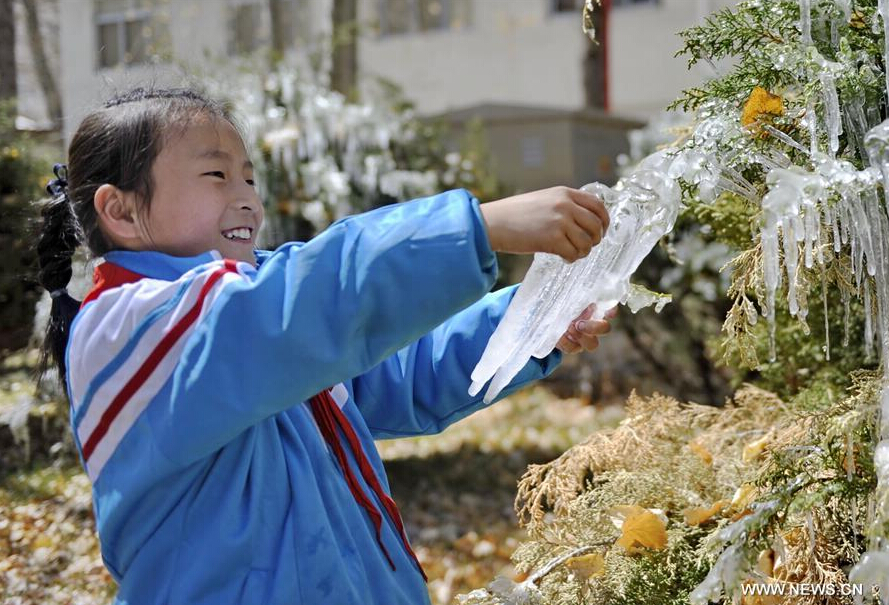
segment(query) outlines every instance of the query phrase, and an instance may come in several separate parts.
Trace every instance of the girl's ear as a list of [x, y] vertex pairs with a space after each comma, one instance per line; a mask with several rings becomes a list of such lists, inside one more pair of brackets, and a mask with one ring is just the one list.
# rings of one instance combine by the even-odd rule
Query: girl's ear
[[114, 245], [128, 249], [139, 249], [138, 243], [142, 240], [142, 233], [137, 214], [134, 194], [125, 192], [115, 186], [108, 184], [103, 184], [96, 191], [94, 197], [94, 205], [101, 230]]

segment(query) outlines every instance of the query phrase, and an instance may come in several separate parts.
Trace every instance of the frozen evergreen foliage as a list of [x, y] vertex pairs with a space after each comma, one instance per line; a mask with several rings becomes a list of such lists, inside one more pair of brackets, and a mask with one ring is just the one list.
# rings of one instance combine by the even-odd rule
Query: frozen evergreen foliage
[[233, 68], [229, 67], [206, 79], [213, 95], [231, 100], [239, 116], [244, 116], [249, 145], [256, 145], [257, 180], [267, 207], [266, 245], [294, 239], [307, 239], [339, 218], [387, 204], [417, 198], [450, 188], [465, 187], [484, 200], [492, 194], [492, 185], [479, 149], [446, 150], [442, 127], [420, 121], [395, 87], [381, 82], [366, 82], [360, 102], [353, 102], [327, 86], [327, 76], [314, 70], [306, 58], [295, 55], [279, 60], [271, 67], [249, 63]]
[[[762, 372], [797, 358], [801, 337], [819, 338], [823, 372], [797, 365], [795, 395], [789, 402], [771, 401], [776, 417], [761, 420], [752, 437], [738, 426], [720, 426], [722, 449], [700, 445], [711, 429], [670, 437], [637, 424], [638, 412], [630, 409], [631, 448], [627, 449], [620, 429], [612, 436], [590, 439], [546, 466], [530, 469], [520, 485], [518, 507], [533, 539], [516, 553], [516, 562], [526, 571], [542, 569], [571, 550], [597, 544], [610, 535], [604, 512], [610, 507], [635, 505], [665, 513], [667, 541], [620, 550], [618, 541], [567, 561], [519, 592], [535, 603], [721, 602], [764, 602], [741, 597], [744, 584], [863, 584], [862, 600], [889, 599], [889, 238], [889, 68], [889, 0], [749, 0], [710, 16], [704, 24], [681, 33], [690, 62], [734, 59], [731, 72], [684, 93], [674, 106], [693, 113], [693, 123], [666, 154], [689, 168], [677, 180], [687, 214], [706, 224], [715, 237], [735, 249], [729, 295], [733, 305], [724, 325], [726, 354]], [[690, 451], [721, 467], [739, 456], [747, 466], [719, 476], [737, 491], [728, 496], [726, 482], [702, 485], [680, 471], [687, 463], [673, 446], [683, 439]], [[519, 603], [518, 594], [501, 580], [498, 585], [466, 596], [465, 603]], [[828, 366], [867, 367], [866, 355], [878, 359], [878, 371], [837, 378]], [[850, 596], [833, 594], [799, 598], [808, 603], [853, 602]], [[645, 458], [642, 469], [634, 466], [648, 447], [663, 459]], [[668, 425], [667, 415], [654, 414], [649, 423]], [[809, 317], [824, 320], [810, 336]], [[761, 342], [771, 362], [761, 363]], [[623, 451], [632, 461], [621, 460], [614, 450]]]

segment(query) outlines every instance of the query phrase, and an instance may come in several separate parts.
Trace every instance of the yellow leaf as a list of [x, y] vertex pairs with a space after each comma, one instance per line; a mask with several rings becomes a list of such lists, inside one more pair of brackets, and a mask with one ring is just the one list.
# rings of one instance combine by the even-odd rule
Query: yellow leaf
[[54, 542], [49, 536], [44, 533], [41, 533], [36, 537], [32, 543], [32, 549], [36, 550], [40, 548], [50, 548], [54, 546]]
[[850, 15], [850, 19], [849, 26], [858, 29], [863, 29], [867, 27], [866, 16], [862, 11], [858, 9], [854, 9]]
[[699, 508], [693, 507], [684, 509], [683, 513], [685, 521], [688, 525], [697, 526], [709, 520], [714, 516], [719, 513], [729, 505], [728, 500], [721, 500], [714, 503], [711, 507], [707, 508], [703, 507]]
[[744, 126], [748, 126], [761, 120], [764, 116], [775, 117], [784, 115], [784, 106], [782, 97], [770, 93], [762, 87], [756, 86], [751, 93], [743, 108], [742, 112], [741, 121]]
[[773, 576], [775, 567], [775, 552], [771, 548], [760, 552], [757, 561], [757, 569], [764, 575], [769, 577]]
[[624, 513], [624, 520], [621, 527], [622, 534], [617, 543], [625, 548], [630, 554], [645, 548], [660, 550], [666, 548], [667, 540], [665, 521], [653, 512], [649, 510], [636, 505], [629, 506], [613, 507], [620, 513]]
[[756, 487], [748, 482], [738, 487], [735, 492], [730, 503], [731, 509], [736, 510], [744, 510], [752, 503], [755, 498]]
[[586, 579], [603, 575], [605, 571], [605, 563], [604, 556], [600, 553], [592, 553], [590, 554], [572, 557], [566, 561], [566, 566], [576, 574]]
[[711, 453], [704, 446], [693, 441], [688, 444], [691, 451], [695, 454], [707, 465], [711, 465], [713, 458]]
[[762, 437], [744, 446], [742, 453], [742, 460], [745, 462], [750, 462], [758, 458], [765, 450], [767, 444], [771, 437], [771, 434], [767, 434]]

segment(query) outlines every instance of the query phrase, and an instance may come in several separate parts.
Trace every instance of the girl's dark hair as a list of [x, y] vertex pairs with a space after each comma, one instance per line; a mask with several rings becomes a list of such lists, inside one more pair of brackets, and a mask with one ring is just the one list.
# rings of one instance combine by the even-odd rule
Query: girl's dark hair
[[68, 150], [67, 175], [57, 166], [57, 178], [47, 187], [52, 197], [42, 203], [42, 224], [37, 239], [38, 281], [53, 297], [38, 373], [43, 376], [51, 356], [58, 368], [60, 381], [65, 392], [65, 354], [70, 326], [81, 305], [65, 289], [72, 275], [72, 257], [78, 245], [85, 245], [93, 256], [101, 256], [113, 248], [98, 226], [98, 219], [93, 202], [96, 191], [102, 184], [111, 184], [124, 191], [135, 193], [139, 212], [146, 212], [153, 192], [152, 167], [167, 137], [185, 129], [193, 119], [204, 117], [226, 121], [240, 131], [227, 105], [211, 99], [192, 89], [178, 88], [169, 89], [137, 88], [113, 98], [84, 118], [73, 137]]

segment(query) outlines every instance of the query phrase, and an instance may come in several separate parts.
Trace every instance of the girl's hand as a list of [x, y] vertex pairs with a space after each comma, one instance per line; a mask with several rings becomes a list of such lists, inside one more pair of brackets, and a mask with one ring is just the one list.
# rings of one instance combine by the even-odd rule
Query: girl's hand
[[496, 251], [518, 253], [528, 253], [543, 252], [557, 254], [570, 263], [588, 255], [592, 248], [600, 242], [608, 227], [609, 217], [604, 205], [598, 197], [583, 191], [566, 187], [555, 187], [548, 189], [531, 192], [483, 204], [479, 207], [484, 218], [491, 247]]
[[562, 352], [568, 354], [578, 353], [582, 351], [593, 351], [599, 346], [598, 337], [611, 331], [609, 320], [614, 318], [617, 313], [617, 307], [610, 309], [601, 320], [590, 320], [596, 305], [591, 304], [574, 320], [569, 328], [560, 339], [556, 346]]

